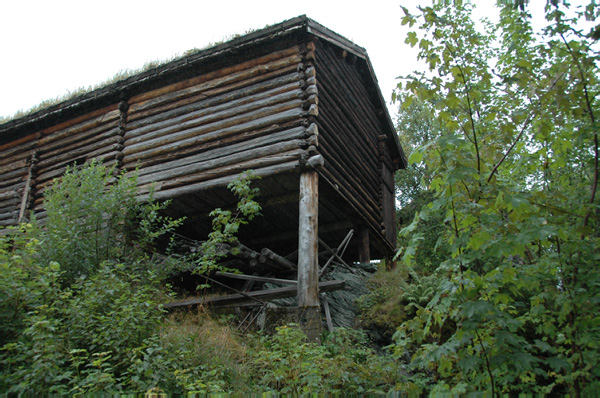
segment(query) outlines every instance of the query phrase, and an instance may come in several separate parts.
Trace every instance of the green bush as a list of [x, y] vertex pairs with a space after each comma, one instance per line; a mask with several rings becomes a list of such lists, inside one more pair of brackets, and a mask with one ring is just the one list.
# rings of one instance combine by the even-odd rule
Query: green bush
[[80, 168], [69, 167], [61, 178], [53, 183], [45, 193], [44, 204], [47, 214], [39, 240], [41, 244], [39, 261], [54, 261], [60, 264], [64, 272], [62, 276], [65, 284], [73, 283], [77, 278], [89, 276], [105, 261], [109, 260], [119, 262], [125, 261], [134, 262], [143, 256], [157, 238], [173, 230], [182, 223], [183, 219], [174, 220], [160, 214], [169, 203], [158, 203], [151, 198], [146, 202], [137, 202], [136, 197], [137, 174], [117, 174], [114, 167], [108, 168], [93, 160]]
[[[164, 281], [179, 260], [173, 257], [159, 264], [151, 260], [150, 244], [155, 238], [177, 226], [179, 222], [160, 216], [164, 203], [136, 203], [133, 197], [134, 180], [124, 176], [112, 177], [113, 171], [93, 162], [79, 170], [70, 169], [60, 182], [47, 192], [48, 216], [42, 228], [35, 223], [20, 226], [0, 239], [0, 391], [24, 395], [145, 392], [180, 394], [271, 391], [280, 393], [301, 392], [383, 392], [395, 386], [399, 374], [396, 362], [389, 356], [376, 356], [363, 332], [343, 329], [326, 336], [323, 345], [307, 344], [301, 330], [290, 327], [280, 328], [275, 336], [245, 337], [238, 335], [233, 327], [213, 320], [203, 312], [178, 314], [167, 317], [159, 304], [170, 300], [170, 289]], [[257, 192], [246, 187], [251, 180], [247, 174], [233, 187], [240, 199], [238, 213], [218, 212], [219, 233], [212, 242], [229, 241], [242, 223], [257, 214], [259, 208], [252, 198]]]
[[306, 337], [302, 331], [292, 325], [279, 327], [275, 335], [262, 337], [261, 342], [261, 349], [254, 353], [252, 363], [258, 370], [258, 383], [261, 388], [284, 394], [319, 393], [382, 393], [394, 387], [400, 375], [397, 363], [389, 356], [378, 356], [368, 345], [368, 340], [364, 331], [349, 329], [339, 329], [326, 336], [323, 346], [306, 342]]

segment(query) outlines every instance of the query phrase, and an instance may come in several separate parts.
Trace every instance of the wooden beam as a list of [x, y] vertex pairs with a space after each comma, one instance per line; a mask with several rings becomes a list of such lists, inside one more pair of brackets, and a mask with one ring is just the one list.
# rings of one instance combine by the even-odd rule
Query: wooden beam
[[[238, 304], [253, 300], [265, 301], [269, 301], [282, 298], [287, 298], [292, 297], [297, 294], [297, 286], [286, 287], [245, 293], [245, 295], [239, 294], [233, 294], [224, 296], [212, 297], [202, 297], [176, 302], [168, 303], [164, 305], [165, 309], [199, 305], [209, 305], [213, 307], [217, 307], [234, 304]], [[323, 292], [345, 289], [345, 281], [339, 280], [334, 280], [318, 283], [319, 290]]]
[[318, 173], [315, 171], [308, 171], [301, 174], [300, 179], [299, 216], [299, 241], [298, 245], [299, 249], [298, 268], [298, 307], [319, 306], [318, 285]]
[[369, 228], [365, 227], [359, 231], [358, 239], [359, 237], [359, 247], [358, 245], [359, 253], [359, 262], [362, 264], [369, 264], [371, 260], [370, 253]]
[[227, 277], [233, 279], [237, 279], [244, 280], [261, 282], [270, 283], [292, 285], [297, 285], [297, 280], [292, 280], [276, 278], [256, 276], [250, 275], [240, 274], [236, 274], [224, 272], [216, 272], [215, 275], [218, 276], [222, 276]]
[[321, 327], [321, 321], [319, 305], [318, 256], [318, 172], [314, 170], [306, 170], [300, 176], [299, 215], [298, 272], [297, 302], [298, 306], [298, 320], [300, 327], [306, 335], [308, 341], [315, 342], [320, 341]]

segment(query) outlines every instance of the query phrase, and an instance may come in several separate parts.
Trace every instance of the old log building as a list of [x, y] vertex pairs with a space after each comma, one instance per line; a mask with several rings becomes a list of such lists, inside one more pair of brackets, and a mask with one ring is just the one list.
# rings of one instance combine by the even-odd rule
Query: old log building
[[335, 247], [347, 237], [353, 236], [342, 257], [348, 263], [392, 256], [395, 244], [394, 172], [407, 164], [365, 50], [308, 18], [301, 16], [179, 59], [29, 115], [0, 125], [0, 226], [15, 225], [33, 212], [43, 219], [43, 190], [70, 165], [96, 158], [125, 170], [139, 169], [139, 197], [143, 200], [154, 183], [157, 199], [171, 199], [170, 215], [188, 217], [181, 234], [202, 241], [210, 230], [209, 212], [216, 207], [234, 207], [235, 200], [225, 186], [244, 170], [253, 169], [258, 176], [262, 214], [240, 232], [239, 239], [246, 247], [287, 256], [297, 268], [298, 304], [308, 308], [319, 305], [317, 282], [324, 261], [318, 258], [323, 245]]

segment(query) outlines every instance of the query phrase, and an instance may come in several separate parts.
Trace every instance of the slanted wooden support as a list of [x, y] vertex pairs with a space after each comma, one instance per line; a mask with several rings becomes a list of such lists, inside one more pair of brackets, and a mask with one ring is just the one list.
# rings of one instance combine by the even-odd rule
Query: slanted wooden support
[[31, 156], [31, 157], [26, 184], [23, 192], [18, 219], [18, 223], [23, 222], [26, 216], [26, 213], [29, 208], [31, 200], [31, 193], [32, 187], [35, 183], [34, 178], [34, 173], [36, 169], [37, 157], [37, 151], [34, 151]]
[[320, 340], [321, 326], [319, 303], [318, 274], [318, 172], [310, 169], [303, 172], [300, 176], [299, 215], [298, 271], [298, 285], [297, 296], [299, 325], [306, 334], [309, 341], [316, 341]]

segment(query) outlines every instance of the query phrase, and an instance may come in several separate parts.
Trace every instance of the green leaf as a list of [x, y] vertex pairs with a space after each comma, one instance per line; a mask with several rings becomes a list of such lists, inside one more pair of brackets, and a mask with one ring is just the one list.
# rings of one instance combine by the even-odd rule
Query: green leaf
[[417, 44], [418, 40], [416, 33], [417, 32], [408, 32], [405, 41], [405, 43], [409, 44], [412, 48], [413, 47]]
[[410, 164], [414, 164], [419, 163], [423, 160], [423, 153], [420, 151], [415, 151], [410, 155], [408, 160]]

